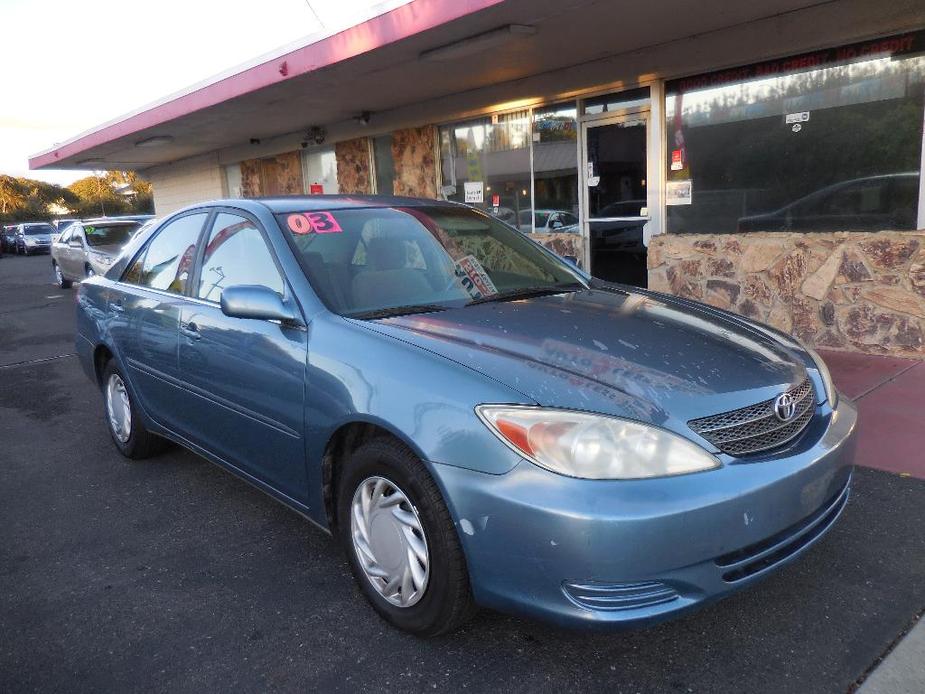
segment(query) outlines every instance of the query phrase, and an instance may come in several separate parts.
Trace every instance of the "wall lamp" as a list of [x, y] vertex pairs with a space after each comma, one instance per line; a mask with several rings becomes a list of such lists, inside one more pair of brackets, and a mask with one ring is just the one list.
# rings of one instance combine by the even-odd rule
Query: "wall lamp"
[[438, 62], [448, 61], [480, 53], [484, 50], [502, 45], [514, 39], [528, 38], [536, 33], [535, 26], [511, 24], [468, 37], [442, 46], [424, 51], [419, 54], [419, 59], [423, 61]]
[[174, 141], [174, 137], [169, 135], [155, 135], [135, 142], [135, 147], [143, 147], [145, 148], [162, 146], [170, 144]]

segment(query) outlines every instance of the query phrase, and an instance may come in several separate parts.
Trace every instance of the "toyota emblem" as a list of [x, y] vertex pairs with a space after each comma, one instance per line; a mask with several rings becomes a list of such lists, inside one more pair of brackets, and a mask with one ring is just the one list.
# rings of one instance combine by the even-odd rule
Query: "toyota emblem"
[[774, 410], [775, 414], [779, 420], [786, 422], [790, 420], [794, 417], [796, 409], [796, 404], [793, 399], [787, 392], [777, 397], [774, 404]]

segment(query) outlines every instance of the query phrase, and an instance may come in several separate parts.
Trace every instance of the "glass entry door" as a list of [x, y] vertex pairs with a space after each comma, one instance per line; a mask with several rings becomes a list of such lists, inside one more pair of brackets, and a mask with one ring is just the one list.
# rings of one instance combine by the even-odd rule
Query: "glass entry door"
[[585, 146], [584, 179], [585, 210], [584, 231], [590, 242], [590, 272], [601, 279], [644, 287], [647, 281], [646, 248], [643, 242], [643, 227], [649, 220], [647, 205], [647, 141], [648, 112], [602, 120], [585, 122], [582, 129]]

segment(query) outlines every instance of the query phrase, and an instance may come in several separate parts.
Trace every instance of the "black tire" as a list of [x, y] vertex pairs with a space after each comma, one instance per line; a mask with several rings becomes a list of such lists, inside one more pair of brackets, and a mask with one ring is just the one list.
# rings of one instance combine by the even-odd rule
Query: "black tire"
[[122, 441], [116, 433], [111, 423], [108, 411], [109, 383], [111, 378], [115, 375], [124, 383], [125, 377], [118, 368], [114, 360], [110, 359], [104, 367], [102, 379], [102, 387], [104, 403], [104, 417], [112, 439], [117, 448], [125, 457], [135, 460], [147, 458], [162, 452], [167, 446], [166, 440], [151, 433], [143, 426], [140, 412], [130, 394], [126, 389], [131, 415], [130, 433], [126, 441]]
[[[465, 559], [456, 529], [438, 488], [421, 461], [405, 446], [393, 439], [382, 437], [365, 443], [344, 461], [337, 483], [337, 516], [338, 532], [354, 576], [361, 590], [377, 612], [393, 626], [420, 636], [436, 636], [454, 630], [474, 615], [475, 607], [471, 593]], [[407, 607], [399, 607], [390, 603], [374, 588], [359, 562], [351, 535], [351, 506], [355, 491], [363, 481], [373, 476], [381, 476], [398, 485], [417, 510], [425, 533], [429, 557], [430, 575], [423, 595], [417, 603]]]
[[56, 282], [60, 289], [68, 289], [72, 287], [72, 281], [65, 278], [62, 271], [60, 270], [60, 266], [55, 262], [53, 260], [52, 264], [55, 271], [56, 277]]

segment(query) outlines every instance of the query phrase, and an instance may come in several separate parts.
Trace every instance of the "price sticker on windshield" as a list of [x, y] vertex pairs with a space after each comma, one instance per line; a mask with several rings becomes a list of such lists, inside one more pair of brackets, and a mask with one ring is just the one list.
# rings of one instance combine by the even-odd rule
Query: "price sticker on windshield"
[[287, 218], [287, 226], [292, 233], [300, 235], [305, 235], [313, 233], [323, 234], [326, 233], [342, 233], [342, 229], [334, 216], [328, 212], [307, 212], [290, 214]]

